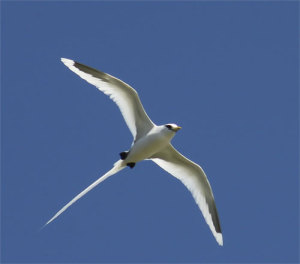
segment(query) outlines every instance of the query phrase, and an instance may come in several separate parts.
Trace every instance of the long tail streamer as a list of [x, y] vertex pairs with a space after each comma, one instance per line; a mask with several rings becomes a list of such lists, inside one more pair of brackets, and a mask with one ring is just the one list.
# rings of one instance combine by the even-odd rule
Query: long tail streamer
[[120, 160], [114, 164], [114, 167], [102, 176], [89, 186], [76, 196], [68, 203], [59, 210], [43, 227], [44, 227], [50, 223], [66, 210], [69, 207], [78, 200], [95, 187], [99, 184], [105, 180], [109, 177], [115, 174], [120, 171], [126, 167], [122, 162], [124, 161]]

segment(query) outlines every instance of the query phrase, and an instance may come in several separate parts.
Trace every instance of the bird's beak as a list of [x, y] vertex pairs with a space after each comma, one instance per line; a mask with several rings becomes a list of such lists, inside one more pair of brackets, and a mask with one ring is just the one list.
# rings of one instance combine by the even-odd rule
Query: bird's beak
[[182, 128], [183, 127], [178, 126], [172, 130], [176, 131], [174, 132], [176, 132]]

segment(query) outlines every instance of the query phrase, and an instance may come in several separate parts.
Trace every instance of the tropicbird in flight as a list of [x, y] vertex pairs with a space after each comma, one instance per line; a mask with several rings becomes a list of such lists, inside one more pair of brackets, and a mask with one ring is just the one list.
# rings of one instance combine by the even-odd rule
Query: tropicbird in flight
[[219, 245], [223, 246], [223, 239], [218, 215], [211, 187], [205, 174], [201, 167], [179, 153], [170, 143], [176, 132], [182, 128], [174, 124], [169, 124], [158, 126], [153, 123], [145, 112], [137, 93], [133, 88], [124, 82], [110, 75], [69, 59], [62, 58], [61, 61], [72, 71], [110, 97], [118, 106], [133, 136], [133, 142], [129, 151], [120, 152], [120, 159], [114, 164], [113, 168], [76, 196], [53, 216], [45, 225], [49, 224], [75, 202], [104, 180], [122, 170], [127, 166], [133, 168], [137, 162], [147, 159], [151, 160], [182, 182], [192, 194], [215, 238]]

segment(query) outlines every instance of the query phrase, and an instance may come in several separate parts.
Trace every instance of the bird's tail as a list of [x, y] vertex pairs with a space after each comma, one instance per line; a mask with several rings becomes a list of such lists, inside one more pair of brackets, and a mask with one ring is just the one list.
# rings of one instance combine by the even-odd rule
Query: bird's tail
[[69, 207], [78, 200], [104, 180], [120, 171], [127, 166], [126, 165], [122, 160], [118, 160], [114, 165], [112, 169], [102, 176], [89, 186], [76, 196], [68, 203], [57, 212], [44, 226], [44, 227], [54, 220], [55, 219], [61, 214]]

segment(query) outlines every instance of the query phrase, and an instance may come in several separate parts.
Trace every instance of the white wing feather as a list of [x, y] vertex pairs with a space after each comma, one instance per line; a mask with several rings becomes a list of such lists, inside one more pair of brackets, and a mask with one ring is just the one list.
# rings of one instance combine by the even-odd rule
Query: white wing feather
[[186, 158], [182, 155], [170, 144], [164, 149], [160, 152], [151, 157], [154, 162], [162, 168], [181, 181], [189, 190], [192, 194], [204, 217], [211, 230], [219, 245], [223, 246], [223, 239], [217, 211], [212, 191], [210, 185], [204, 172], [200, 166]]
[[69, 59], [62, 58], [61, 61], [72, 71], [91, 84], [97, 87], [101, 91], [107, 95], [116, 103], [120, 110], [124, 118], [126, 123], [130, 130], [133, 136], [135, 141], [141, 137], [146, 134], [153, 128], [154, 124], [150, 119], [146, 113], [143, 107], [136, 91], [130, 86], [124, 82], [110, 75], [97, 70], [82, 64]]

